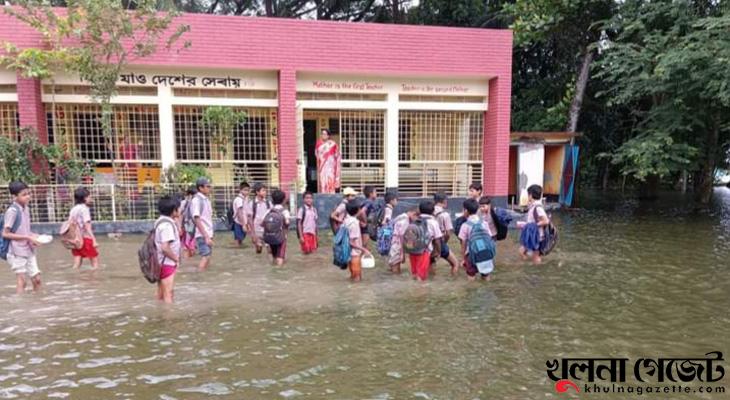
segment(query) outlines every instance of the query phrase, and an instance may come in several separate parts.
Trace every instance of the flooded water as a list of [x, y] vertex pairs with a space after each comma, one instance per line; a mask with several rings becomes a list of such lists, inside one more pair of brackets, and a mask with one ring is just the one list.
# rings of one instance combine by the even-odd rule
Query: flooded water
[[[303, 257], [291, 240], [287, 267], [275, 270], [264, 255], [232, 248], [229, 236], [219, 233], [211, 270], [202, 274], [194, 272], [194, 261], [187, 261], [177, 277], [176, 304], [167, 307], [153, 300], [154, 287], [143, 280], [136, 265], [135, 254], [141, 235], [101, 240], [103, 270], [97, 274], [72, 272], [68, 255], [57, 242], [41, 250], [39, 259], [45, 286], [43, 294], [14, 296], [14, 277], [7, 268], [0, 276], [0, 398], [143, 399], [193, 399], [213, 397], [236, 399], [531, 399], [571, 397], [557, 394], [546, 374], [546, 360], [563, 357], [699, 357], [710, 351], [730, 351], [730, 190], [718, 190], [714, 209], [695, 214], [684, 199], [675, 195], [652, 204], [595, 195], [582, 201], [586, 211], [553, 215], [562, 232], [559, 247], [541, 267], [525, 264], [516, 257], [516, 232], [498, 247], [498, 265], [492, 283], [467, 282], [463, 274], [453, 280], [440, 260], [435, 278], [427, 284], [414, 283], [407, 275], [392, 277], [379, 261], [378, 269], [365, 271], [363, 283], [349, 284], [346, 273], [332, 267], [326, 242], [318, 255]], [[690, 398], [727, 398], [728, 394], [694, 395]]]

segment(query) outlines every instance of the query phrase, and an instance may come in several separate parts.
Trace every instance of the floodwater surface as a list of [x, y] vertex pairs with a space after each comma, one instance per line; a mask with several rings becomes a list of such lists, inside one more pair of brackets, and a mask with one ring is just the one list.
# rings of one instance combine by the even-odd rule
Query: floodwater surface
[[[497, 269], [491, 282], [467, 282], [463, 272], [454, 280], [443, 260], [438, 263], [435, 277], [425, 285], [412, 281], [407, 273], [393, 277], [379, 259], [377, 269], [365, 271], [363, 283], [350, 284], [347, 273], [332, 267], [328, 236], [316, 255], [302, 257], [291, 234], [286, 267], [276, 270], [265, 255], [255, 255], [248, 242], [242, 251], [233, 247], [229, 233], [219, 231], [210, 271], [195, 273], [195, 259], [185, 261], [176, 278], [176, 303], [170, 307], [153, 300], [155, 287], [144, 281], [137, 267], [136, 254], [142, 235], [100, 240], [101, 272], [72, 272], [68, 253], [56, 242], [38, 251], [45, 289], [39, 294], [14, 295], [14, 276], [6, 265], [0, 277], [0, 398], [141, 399], [196, 399], [203, 398], [256, 399], [512, 399], [578, 398], [568, 394], [557, 394], [546, 372], [546, 361], [563, 357], [701, 357], [712, 351], [730, 352], [730, 190], [718, 189], [713, 209], [695, 213], [685, 198], [670, 195], [653, 204], [595, 194], [583, 199], [584, 211], [553, 214], [562, 236], [558, 248], [540, 267], [523, 263], [517, 256], [517, 231], [498, 245]], [[685, 398], [730, 398], [729, 394], [694, 394]], [[591, 394], [595, 398], [627, 398]]]

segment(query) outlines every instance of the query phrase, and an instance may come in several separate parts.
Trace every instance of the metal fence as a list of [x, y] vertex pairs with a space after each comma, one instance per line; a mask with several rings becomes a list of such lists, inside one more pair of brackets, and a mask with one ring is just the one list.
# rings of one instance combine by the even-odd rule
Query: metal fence
[[[152, 220], [158, 217], [157, 202], [160, 197], [166, 194], [178, 194], [183, 195], [187, 186], [179, 185], [151, 185], [147, 186], [103, 184], [85, 185], [91, 193], [92, 203], [92, 218], [95, 222], [138, 221]], [[34, 185], [30, 187], [32, 195], [30, 206], [31, 219], [33, 223], [61, 223], [67, 220], [69, 211], [74, 206], [74, 198], [73, 194], [78, 185]], [[232, 186], [218, 186], [212, 188], [211, 200], [216, 218], [224, 218], [229, 207], [238, 190]], [[0, 191], [0, 204], [7, 205], [12, 201], [8, 191]]]

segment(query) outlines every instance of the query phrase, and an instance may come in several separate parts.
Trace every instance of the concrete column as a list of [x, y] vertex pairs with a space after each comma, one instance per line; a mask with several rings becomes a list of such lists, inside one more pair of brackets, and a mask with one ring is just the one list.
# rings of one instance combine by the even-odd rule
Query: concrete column
[[37, 132], [39, 141], [44, 144], [48, 144], [49, 140], [46, 119], [46, 115], [42, 99], [42, 84], [39, 79], [29, 78], [24, 78], [19, 72], [17, 75], [17, 85], [18, 107], [20, 126], [34, 128]]
[[392, 91], [387, 94], [387, 105], [385, 127], [385, 149], [384, 153], [385, 163], [385, 185], [386, 189], [396, 189], [398, 185], [399, 172], [398, 157], [399, 113], [399, 103], [398, 93]]
[[278, 149], [279, 177], [279, 186], [283, 191], [288, 192], [293, 188], [298, 176], [298, 161], [301, 156], [298, 150], [297, 142], [296, 91], [296, 71], [293, 69], [284, 69], [279, 71], [278, 100]]
[[172, 101], [173, 94], [172, 88], [164, 86], [158, 86], [158, 107], [160, 134], [160, 139], [161, 161], [163, 170], [175, 164], [176, 160], [174, 132], [174, 125]]
[[506, 203], [508, 188], [510, 128], [511, 79], [509, 72], [489, 81], [488, 110], [485, 115], [483, 146], [483, 176], [484, 194], [493, 197], [498, 203]]

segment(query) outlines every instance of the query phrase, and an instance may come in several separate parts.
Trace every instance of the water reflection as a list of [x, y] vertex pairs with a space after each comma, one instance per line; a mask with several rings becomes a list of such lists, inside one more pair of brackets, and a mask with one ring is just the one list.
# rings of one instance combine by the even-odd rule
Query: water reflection
[[154, 288], [142, 279], [133, 254], [142, 236], [103, 241], [101, 274], [74, 274], [64, 250], [57, 243], [39, 254], [46, 290], [39, 295], [13, 296], [14, 280], [8, 270], [0, 276], [0, 300], [4, 305], [0, 318], [0, 398], [132, 398], [187, 399], [214, 396], [224, 398], [309, 398], [432, 399], [543, 398], [555, 396], [545, 373], [545, 360], [566, 356], [693, 356], [729, 348], [730, 308], [728, 265], [730, 229], [730, 189], [717, 192], [715, 207], [709, 212], [695, 213], [684, 197], [670, 196], [652, 204], [601, 196], [587, 197], [582, 204], [591, 211], [555, 214], [563, 238], [556, 253], [538, 268], [521, 262], [516, 255], [516, 235], [500, 245], [496, 278], [488, 284], [449, 278], [447, 264], [440, 262], [436, 279], [422, 286], [405, 276], [393, 277], [380, 265], [375, 271], [366, 271], [364, 284], [349, 284], [347, 274], [331, 266], [327, 245], [317, 256], [305, 257], [294, 251], [286, 269], [271, 269], [267, 257], [231, 248], [217, 248], [210, 272], [196, 274], [194, 261], [187, 263], [177, 278], [176, 305], [165, 306], [153, 301]]

